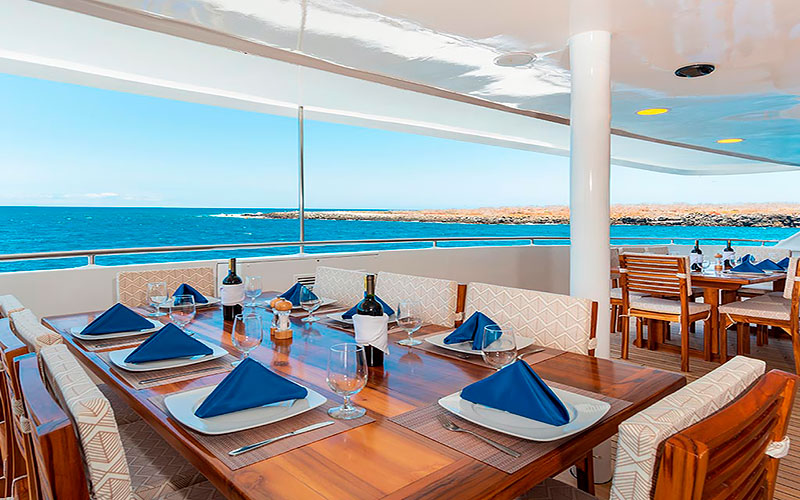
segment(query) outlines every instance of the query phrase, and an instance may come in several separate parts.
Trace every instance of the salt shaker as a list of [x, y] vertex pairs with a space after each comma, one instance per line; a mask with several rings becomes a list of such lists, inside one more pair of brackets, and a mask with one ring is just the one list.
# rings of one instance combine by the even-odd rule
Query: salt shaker
[[715, 257], [715, 261], [714, 268], [716, 274], [718, 275], [722, 273], [724, 267], [723, 266], [723, 255], [719, 253], [716, 253], [714, 257]]
[[292, 307], [291, 301], [281, 300], [277, 302], [273, 308], [273, 313], [276, 320], [276, 325], [274, 335], [275, 339], [288, 339], [292, 337], [292, 332], [290, 320], [290, 315]]

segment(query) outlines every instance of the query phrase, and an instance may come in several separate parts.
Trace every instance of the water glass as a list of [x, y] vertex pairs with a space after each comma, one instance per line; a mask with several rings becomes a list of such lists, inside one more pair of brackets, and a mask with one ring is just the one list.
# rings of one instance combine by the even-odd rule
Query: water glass
[[704, 274], [705, 273], [706, 273], [708, 269], [709, 269], [711, 265], [711, 261], [706, 259], [704, 259], [701, 264], [701, 266]]
[[147, 300], [153, 308], [153, 312], [149, 313], [148, 316], [153, 317], [158, 317], [163, 316], [167, 313], [161, 311], [160, 308], [168, 299], [167, 284], [163, 281], [159, 282], [155, 282], [147, 283]]
[[245, 294], [250, 300], [250, 306], [255, 307], [256, 305], [256, 300], [262, 293], [262, 277], [257, 275], [251, 276], [247, 275], [249, 276], [245, 276]]
[[326, 380], [332, 391], [343, 397], [344, 401], [343, 405], [329, 409], [328, 414], [333, 418], [346, 420], [358, 418], [365, 414], [365, 409], [351, 404], [350, 398], [362, 390], [366, 385], [368, 377], [368, 367], [364, 347], [353, 343], [334, 344], [330, 349], [329, 354]]
[[481, 353], [484, 360], [488, 365], [498, 370], [513, 363], [517, 358], [518, 353], [517, 349], [516, 340], [513, 327], [507, 326], [489, 325], [484, 328], [481, 345]]
[[308, 287], [304, 286], [301, 290], [300, 297], [300, 305], [309, 315], [301, 321], [308, 323], [320, 320], [320, 318], [312, 314], [321, 306], [321, 301]]
[[[261, 344], [263, 337], [262, 317], [255, 313], [248, 314], [239, 314], [235, 315], [232, 333], [232, 342], [235, 348], [243, 353], [242, 360], [246, 359], [251, 351]], [[242, 361], [234, 363], [237, 364]]]
[[186, 329], [186, 327], [194, 318], [196, 314], [196, 306], [194, 296], [190, 295], [174, 295], [169, 305], [169, 316], [172, 322], [176, 323], [185, 333], [192, 335], [195, 333]]
[[410, 301], [402, 301], [397, 305], [396, 316], [397, 325], [406, 331], [408, 338], [398, 341], [398, 344], [406, 346], [413, 346], [422, 344], [422, 341], [412, 338], [413, 333], [417, 331], [422, 325], [422, 319], [420, 313], [420, 306], [418, 302]]

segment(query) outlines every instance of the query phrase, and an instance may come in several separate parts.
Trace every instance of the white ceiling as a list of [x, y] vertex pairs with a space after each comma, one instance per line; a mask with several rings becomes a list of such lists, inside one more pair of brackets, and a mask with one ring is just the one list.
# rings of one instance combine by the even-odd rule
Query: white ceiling
[[[585, 0], [581, 1], [495, 0], [490, 4], [476, 1], [431, 0], [40, 0], [80, 10], [109, 3], [125, 8], [128, 23], [170, 33], [175, 24], [205, 28], [200, 37], [225, 46], [215, 34], [229, 34], [244, 42], [227, 46], [257, 54], [259, 48], [280, 49], [282, 61], [250, 55], [20, 0], [5, 0], [0, 9], [0, 71], [148, 94], [289, 115], [297, 104], [306, 105], [307, 117], [488, 143], [557, 154], [568, 154], [570, 132], [561, 117], [569, 117], [569, 74], [567, 44], [570, 34], [587, 29], [612, 30], [613, 125], [612, 154], [615, 164], [686, 174], [732, 173], [781, 170], [800, 161], [800, 8], [791, 0]], [[320, 61], [454, 93], [421, 92], [330, 71]], [[520, 50], [536, 53], [538, 60], [526, 68], [501, 68], [492, 63], [497, 54]], [[712, 62], [719, 68], [711, 76], [682, 80], [672, 75], [676, 67], [693, 62]], [[674, 146], [674, 142], [773, 160], [766, 162]], [[640, 117], [634, 111], [649, 107], [670, 107], [666, 115]], [[313, 58], [311, 65], [286, 63], [297, 54]], [[746, 138], [741, 144], [719, 145], [715, 140], [728, 137]], [[530, 111], [552, 114], [555, 120], [532, 119]]]

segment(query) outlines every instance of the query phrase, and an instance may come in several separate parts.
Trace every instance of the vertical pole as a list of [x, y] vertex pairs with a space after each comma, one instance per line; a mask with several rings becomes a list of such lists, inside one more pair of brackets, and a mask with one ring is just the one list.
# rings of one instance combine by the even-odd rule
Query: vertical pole
[[[611, 105], [610, 84], [610, 32], [597, 30], [580, 32], [570, 38], [571, 93], [570, 188], [570, 295], [592, 299], [598, 302], [596, 357], [608, 358], [610, 354], [610, 130]], [[607, 441], [595, 449], [594, 471], [597, 482], [609, 481], [611, 477], [610, 445]]]
[[298, 208], [299, 230], [299, 240], [301, 243], [299, 250], [300, 254], [304, 253], [304, 245], [301, 244], [305, 241], [305, 208], [304, 193], [305, 189], [304, 180], [304, 107], [299, 105], [298, 110]]

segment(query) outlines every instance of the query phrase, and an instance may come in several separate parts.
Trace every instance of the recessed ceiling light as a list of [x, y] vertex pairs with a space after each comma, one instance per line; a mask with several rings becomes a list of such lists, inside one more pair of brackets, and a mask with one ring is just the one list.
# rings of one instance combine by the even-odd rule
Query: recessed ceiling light
[[712, 64], [700, 63], [698, 64], [693, 64], [689, 65], [679, 68], [675, 71], [675, 75], [679, 77], [690, 78], [705, 76], [711, 73], [715, 70], [715, 66]]
[[716, 141], [717, 143], [722, 144], [727, 144], [738, 143], [743, 142], [744, 139], [740, 138], [727, 138], [723, 139], [720, 139]]
[[660, 115], [668, 112], [670, 110], [667, 108], [649, 108], [647, 109], [643, 109], [636, 112], [636, 114], [644, 116]]
[[505, 54], [499, 56], [494, 59], [495, 64], [502, 67], [519, 67], [528, 65], [536, 60], [536, 55], [526, 52], [513, 52]]

